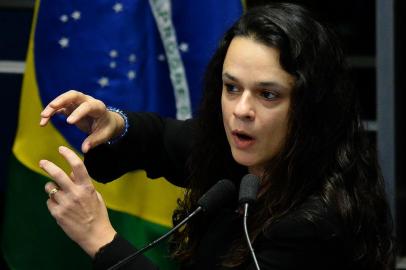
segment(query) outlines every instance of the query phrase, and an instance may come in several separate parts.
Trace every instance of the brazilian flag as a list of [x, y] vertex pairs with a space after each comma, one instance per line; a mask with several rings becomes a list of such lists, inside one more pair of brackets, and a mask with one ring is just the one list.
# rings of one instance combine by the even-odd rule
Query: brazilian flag
[[[1, 247], [8, 265], [12, 270], [33, 269], [91, 269], [91, 260], [80, 248], [65, 235], [48, 212], [46, 205], [47, 195], [44, 191], [44, 184], [50, 180], [39, 168], [38, 163], [40, 159], [52, 160], [67, 171], [68, 167], [57, 152], [58, 146], [63, 145], [73, 148], [80, 154], [80, 145], [85, 136], [74, 127], [67, 125], [65, 117], [55, 116], [46, 128], [39, 128], [39, 114], [54, 97], [70, 89], [76, 89], [102, 100], [108, 105], [131, 111], [149, 111], [180, 119], [191, 118], [200, 98], [203, 72], [222, 34], [243, 13], [241, 0], [98, 0], [94, 1], [72, 0], [37, 0], [29, 45], [19, 111], [19, 121], [10, 164]], [[143, 170], [130, 173], [111, 183], [103, 185], [95, 182], [95, 186], [105, 199], [113, 225], [119, 233], [133, 243], [137, 248], [165, 233], [171, 226], [171, 214], [176, 205], [176, 200], [183, 195], [183, 190], [170, 185], [164, 179], [148, 180]], [[169, 259], [166, 246], [162, 245], [146, 253], [162, 269], [177, 269]]]

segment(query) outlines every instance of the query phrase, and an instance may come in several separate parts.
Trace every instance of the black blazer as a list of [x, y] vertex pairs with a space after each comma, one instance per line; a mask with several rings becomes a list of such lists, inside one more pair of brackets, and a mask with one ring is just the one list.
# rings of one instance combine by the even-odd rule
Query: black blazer
[[[194, 123], [192, 120], [182, 121], [164, 118], [152, 113], [128, 113], [129, 125], [128, 133], [118, 142], [111, 145], [105, 144], [95, 148], [85, 155], [85, 163], [90, 175], [96, 180], [104, 183], [114, 180], [126, 172], [139, 169], [145, 170], [150, 178], [164, 177], [173, 184], [184, 187], [184, 181], [187, 176], [186, 162], [190, 154], [193, 144]], [[342, 228], [334, 212], [325, 208], [319, 198], [309, 198], [309, 200], [261, 233], [254, 242], [254, 248], [261, 269], [352, 269], [347, 256], [347, 250]], [[221, 265], [223, 257], [227, 252], [234, 241], [242, 238], [242, 217], [236, 210], [236, 206], [227, 209], [223, 209], [213, 216], [207, 216], [205, 224], [206, 229], [198, 248], [196, 256], [190, 264], [181, 266], [182, 269], [229, 269]], [[99, 251], [94, 260], [94, 269], [106, 269], [137, 250], [129, 242], [117, 235], [114, 240]], [[140, 256], [135, 260], [121, 269], [158, 269], [146, 257]], [[255, 269], [251, 257], [247, 257], [246, 263], [232, 269]], [[309, 212], [313, 213], [318, 218], [308, 219]]]

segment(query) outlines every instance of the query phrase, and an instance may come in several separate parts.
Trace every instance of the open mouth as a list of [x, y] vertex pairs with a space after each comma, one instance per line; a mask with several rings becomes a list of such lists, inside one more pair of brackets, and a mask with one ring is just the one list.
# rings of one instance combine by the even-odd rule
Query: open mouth
[[239, 139], [244, 141], [249, 140], [253, 140], [253, 137], [250, 136], [246, 134], [237, 132], [233, 132], [233, 135], [237, 136]]
[[238, 131], [237, 132], [236, 130], [232, 132], [232, 134], [235, 144], [238, 148], [244, 149], [249, 147], [253, 145], [255, 142], [255, 138], [252, 136], [244, 132]]

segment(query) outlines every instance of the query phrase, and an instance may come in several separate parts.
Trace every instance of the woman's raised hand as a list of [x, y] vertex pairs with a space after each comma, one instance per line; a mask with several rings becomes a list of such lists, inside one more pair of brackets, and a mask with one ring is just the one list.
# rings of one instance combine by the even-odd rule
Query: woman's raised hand
[[63, 170], [53, 163], [46, 160], [40, 160], [39, 166], [56, 182], [48, 182], [45, 186], [45, 190], [49, 195], [47, 202], [48, 209], [59, 225], [70, 238], [77, 243], [93, 258], [99, 248], [112, 241], [116, 233], [109, 220], [107, 210], [101, 195], [96, 191], [82, 161], [73, 151], [66, 147], [61, 146], [59, 149], [60, 154], [64, 157], [72, 169], [71, 175], [66, 174]]
[[74, 90], [70, 90], [57, 97], [49, 103], [41, 113], [40, 125], [45, 126], [49, 121], [52, 116], [56, 113], [61, 113], [67, 116], [67, 121], [69, 124], [73, 124], [83, 131], [90, 135], [82, 142], [82, 152], [86, 153], [90, 149], [115, 137], [122, 133], [124, 126], [124, 121], [118, 113], [112, 112], [107, 110], [105, 104], [101, 101], [83, 93]]

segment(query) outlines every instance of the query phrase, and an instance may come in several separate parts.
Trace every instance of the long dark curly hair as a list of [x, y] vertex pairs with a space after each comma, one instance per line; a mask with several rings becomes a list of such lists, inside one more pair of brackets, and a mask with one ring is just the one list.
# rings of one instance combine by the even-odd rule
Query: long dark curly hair
[[[221, 105], [222, 81], [222, 66], [230, 43], [234, 37], [246, 37], [270, 47], [277, 48], [280, 53], [280, 63], [285, 70], [297, 79], [292, 93], [288, 133], [281, 151], [268, 163], [262, 182], [268, 184], [259, 199], [255, 212], [251, 217], [250, 234], [254, 239], [273, 223], [293, 210], [311, 197], [318, 197], [327, 208], [336, 212], [350, 242], [350, 255], [357, 269], [390, 269], [394, 262], [393, 254], [392, 223], [385, 193], [383, 180], [374, 151], [367, 139], [360, 120], [357, 94], [349, 82], [343, 54], [336, 37], [329, 29], [321, 24], [303, 7], [293, 4], [272, 4], [249, 9], [225, 34], [207, 69], [205, 76], [203, 100], [198, 116], [198, 124], [196, 144], [189, 163], [191, 175], [187, 193], [174, 214], [175, 223], [196, 207], [197, 201], [206, 190], [222, 177], [238, 181], [245, 170], [233, 160], [223, 126]], [[198, 217], [174, 236], [175, 249], [173, 253], [174, 257], [184, 262], [192, 261], [204, 229]], [[228, 266], [242, 265], [248, 256], [248, 248], [237, 240], [222, 264]], [[307, 219], [312, 220], [317, 217], [310, 213]]]

